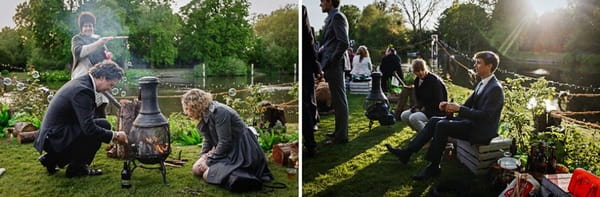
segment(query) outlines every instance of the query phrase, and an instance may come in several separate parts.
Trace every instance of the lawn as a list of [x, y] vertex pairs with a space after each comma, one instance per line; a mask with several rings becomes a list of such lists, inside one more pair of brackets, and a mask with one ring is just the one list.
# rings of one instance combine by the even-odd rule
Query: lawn
[[209, 184], [191, 175], [191, 166], [198, 157], [201, 148], [197, 146], [172, 146], [171, 157], [175, 157], [181, 150], [183, 158], [190, 160], [181, 168], [167, 167], [167, 175], [168, 185], [164, 185], [159, 171], [137, 168], [132, 175], [131, 181], [133, 186], [129, 189], [121, 189], [120, 184], [120, 172], [124, 163], [115, 159], [107, 158], [104, 148], [106, 144], [99, 150], [91, 167], [105, 170], [104, 174], [100, 176], [77, 178], [65, 178], [65, 168], [53, 175], [48, 175], [45, 170], [37, 160], [39, 156], [31, 144], [19, 144], [15, 141], [8, 141], [3, 137], [0, 141], [0, 168], [6, 168], [6, 172], [0, 176], [0, 196], [198, 196], [228, 196], [232, 195], [239, 196], [298, 196], [298, 176], [289, 179], [285, 168], [269, 160], [269, 167], [275, 177], [276, 181], [285, 183], [288, 188], [271, 191], [264, 189], [260, 191], [240, 194], [230, 192], [218, 186]]
[[[497, 196], [502, 190], [491, 185], [488, 176], [475, 176], [456, 159], [442, 161], [442, 173], [440, 177], [423, 181], [415, 181], [410, 178], [412, 174], [420, 171], [428, 163], [423, 159], [426, 151], [422, 150], [411, 157], [411, 161], [406, 165], [402, 164], [396, 157], [386, 151], [384, 144], [389, 143], [395, 146], [400, 145], [404, 148], [415, 134], [405, 123], [399, 122], [391, 126], [381, 126], [375, 122], [371, 131], [367, 130], [369, 122], [363, 112], [363, 104], [365, 95], [352, 95], [348, 96], [350, 112], [349, 143], [338, 145], [323, 145], [326, 139], [325, 134], [334, 130], [334, 115], [321, 116], [320, 127], [315, 136], [318, 143], [319, 153], [315, 158], [304, 158], [303, 163], [303, 196], [425, 196], [432, 187], [445, 188], [450, 188], [455, 191], [445, 193], [450, 196]], [[457, 102], [462, 103], [472, 91], [452, 84], [447, 84], [450, 95]]]

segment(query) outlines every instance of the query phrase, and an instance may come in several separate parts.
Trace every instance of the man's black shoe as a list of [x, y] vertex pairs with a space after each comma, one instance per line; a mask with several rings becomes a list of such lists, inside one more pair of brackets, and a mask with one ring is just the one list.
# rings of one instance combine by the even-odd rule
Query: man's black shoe
[[329, 132], [331, 133], [326, 133], [325, 135], [330, 138], [334, 138], [335, 137], [335, 133], [333, 132]]
[[389, 152], [390, 152], [398, 158], [403, 164], [407, 164], [409, 160], [412, 153], [407, 150], [403, 149], [395, 148], [393, 147], [389, 144], [385, 144], [385, 145]]
[[46, 169], [49, 175], [55, 174], [59, 169], [56, 163], [51, 161], [53, 159], [49, 158], [48, 154], [46, 154], [39, 157], [38, 160]]
[[431, 164], [424, 169], [424, 170], [417, 174], [414, 174], [411, 178], [415, 180], [422, 180], [433, 177], [439, 176], [441, 173], [441, 167], [440, 169], [439, 164], [437, 165], [433, 165]]

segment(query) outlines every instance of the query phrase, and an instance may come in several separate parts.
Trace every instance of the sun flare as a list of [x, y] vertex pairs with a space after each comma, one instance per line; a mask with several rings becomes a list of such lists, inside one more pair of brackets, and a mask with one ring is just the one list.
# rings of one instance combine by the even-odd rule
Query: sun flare
[[557, 9], [564, 8], [566, 8], [568, 4], [567, 0], [528, 0], [530, 5], [532, 6], [537, 15], [541, 15], [547, 12], [553, 11]]

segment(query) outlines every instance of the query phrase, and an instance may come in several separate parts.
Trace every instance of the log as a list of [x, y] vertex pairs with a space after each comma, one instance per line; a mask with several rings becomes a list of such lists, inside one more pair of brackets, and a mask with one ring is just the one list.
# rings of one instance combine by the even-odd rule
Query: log
[[21, 144], [29, 142], [33, 142], [38, 135], [39, 132], [37, 131], [31, 131], [29, 132], [20, 132], [17, 137], [17, 140], [19, 144]]
[[[117, 131], [124, 131], [127, 135], [129, 139], [130, 135], [130, 131], [133, 125], [133, 122], [137, 116], [141, 107], [139, 102], [127, 100], [120, 100], [121, 107], [117, 115], [118, 116], [117, 123]], [[111, 144], [106, 148], [107, 152], [107, 156], [110, 158], [125, 159], [127, 160], [133, 156], [130, 149], [128, 145], [116, 144]], [[128, 141], [132, 141], [131, 139]]]
[[15, 135], [17, 135], [22, 132], [27, 132], [36, 131], [37, 129], [35, 126], [28, 122], [16, 122], [14, 126], [14, 131], [13, 131]]

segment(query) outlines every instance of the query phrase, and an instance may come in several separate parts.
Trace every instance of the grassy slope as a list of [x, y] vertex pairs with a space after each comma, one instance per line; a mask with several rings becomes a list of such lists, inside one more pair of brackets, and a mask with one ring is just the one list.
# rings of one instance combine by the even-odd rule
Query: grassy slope
[[283, 182], [287, 185], [288, 189], [279, 189], [272, 192], [263, 191], [241, 194], [231, 193], [218, 186], [209, 184], [191, 175], [191, 166], [198, 157], [200, 150], [199, 146], [173, 146], [172, 157], [176, 156], [181, 150], [183, 158], [190, 160], [181, 168], [167, 167], [167, 179], [170, 185], [164, 185], [159, 171], [137, 168], [134, 172], [132, 178], [132, 189], [120, 189], [120, 173], [123, 163], [118, 160], [107, 158], [104, 149], [105, 145], [99, 150], [91, 167], [103, 169], [105, 174], [100, 176], [69, 179], [65, 177], [65, 170], [61, 169], [57, 174], [49, 176], [37, 160], [38, 154], [31, 143], [22, 145], [14, 141], [7, 141], [4, 137], [0, 142], [0, 168], [6, 168], [6, 172], [0, 176], [0, 196], [134, 196], [193, 196], [193, 191], [202, 196], [224, 196], [228, 195], [247, 196], [298, 196], [298, 186], [297, 175], [294, 180], [287, 178], [286, 168], [269, 161], [269, 167], [275, 177], [276, 181]]
[[[409, 176], [419, 171], [428, 163], [423, 158], [426, 151], [423, 150], [412, 156], [411, 161], [406, 165], [401, 164], [397, 158], [387, 152], [384, 144], [400, 145], [404, 147], [415, 134], [405, 123], [399, 122], [391, 126], [380, 126], [379, 123], [375, 123], [372, 130], [368, 131], [368, 119], [364, 116], [362, 106], [365, 95], [349, 95], [350, 119], [349, 144], [327, 146], [322, 144], [326, 140], [325, 133], [333, 131], [334, 127], [334, 115], [322, 116], [319, 131], [315, 134], [320, 151], [316, 158], [303, 159], [303, 196], [421, 196], [426, 195], [430, 188], [440, 185], [461, 189], [460, 193], [472, 196], [497, 196], [499, 192], [491, 186], [487, 177], [473, 175], [461, 164], [455, 159], [442, 162], [442, 175], [438, 178], [422, 181], [413, 181]], [[452, 84], [448, 84], [450, 96], [460, 103], [473, 91]], [[459, 193], [451, 191], [450, 196]]]

